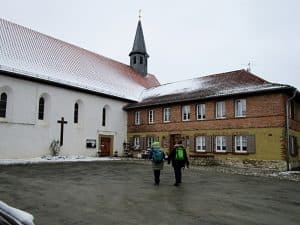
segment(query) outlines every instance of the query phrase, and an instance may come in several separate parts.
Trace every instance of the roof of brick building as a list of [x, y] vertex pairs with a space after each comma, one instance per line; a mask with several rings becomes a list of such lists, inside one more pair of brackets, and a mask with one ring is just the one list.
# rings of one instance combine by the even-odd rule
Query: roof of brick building
[[140, 98], [138, 103], [131, 103], [126, 107], [127, 109], [158, 105], [169, 104], [179, 102], [191, 101], [212, 98], [219, 98], [227, 96], [246, 94], [265, 92], [272, 92], [280, 90], [287, 90], [292, 88], [291, 86], [287, 85], [272, 83], [265, 80], [245, 70], [238, 70], [234, 71], [211, 75], [172, 83], [170, 83], [144, 90]]
[[37, 79], [90, 91], [127, 100], [136, 101], [144, 89], [159, 85], [158, 81], [154, 75], [148, 74], [144, 76], [129, 66], [111, 59], [76, 46], [51, 37], [19, 25], [10, 22], [0, 18], [0, 71], [7, 72], [12, 76], [16, 74], [20, 75], [24, 78], [30, 78]]

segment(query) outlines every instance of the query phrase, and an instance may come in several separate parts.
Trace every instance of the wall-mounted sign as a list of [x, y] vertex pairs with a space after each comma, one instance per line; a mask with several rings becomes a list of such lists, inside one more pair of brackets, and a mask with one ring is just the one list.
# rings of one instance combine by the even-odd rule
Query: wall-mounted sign
[[96, 148], [96, 139], [86, 139], [86, 148]]

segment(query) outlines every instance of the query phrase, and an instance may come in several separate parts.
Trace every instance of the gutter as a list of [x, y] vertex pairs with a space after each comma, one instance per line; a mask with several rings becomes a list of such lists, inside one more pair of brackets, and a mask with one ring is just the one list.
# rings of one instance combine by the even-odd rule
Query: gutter
[[289, 110], [290, 102], [295, 98], [297, 93], [297, 89], [294, 89], [294, 91], [293, 96], [287, 99], [286, 104], [286, 128], [285, 126], [286, 132], [286, 159], [287, 167], [287, 171], [289, 171], [291, 170], [290, 159], [290, 150], [289, 133], [289, 115]]

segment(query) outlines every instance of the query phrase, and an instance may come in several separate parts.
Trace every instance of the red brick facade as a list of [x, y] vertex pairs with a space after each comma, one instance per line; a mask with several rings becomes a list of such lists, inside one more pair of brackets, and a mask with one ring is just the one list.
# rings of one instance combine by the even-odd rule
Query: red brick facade
[[[198, 102], [193, 102], [148, 108], [130, 110], [128, 113], [128, 132], [148, 132], [169, 131], [167, 132], [186, 130], [224, 129], [237, 128], [252, 128], [275, 127], [285, 127], [285, 104], [286, 96], [282, 94], [264, 94], [266, 95], [248, 96], [236, 98], [227, 98], [220, 101], [225, 101], [226, 113], [226, 118], [222, 119], [216, 119], [216, 101], [220, 100], [210, 100]], [[235, 99], [246, 99], [246, 117], [235, 117]], [[196, 115], [196, 105], [200, 103], [204, 103], [206, 108], [206, 118], [203, 120], [197, 120]], [[182, 121], [182, 106], [189, 105], [190, 107], [190, 121]], [[163, 122], [163, 108], [166, 107], [171, 108], [171, 117], [170, 122]], [[148, 110], [155, 110], [154, 124], [149, 124], [148, 119]], [[141, 125], [135, 125], [135, 111], [141, 111]], [[294, 122], [296, 127], [300, 123]]]

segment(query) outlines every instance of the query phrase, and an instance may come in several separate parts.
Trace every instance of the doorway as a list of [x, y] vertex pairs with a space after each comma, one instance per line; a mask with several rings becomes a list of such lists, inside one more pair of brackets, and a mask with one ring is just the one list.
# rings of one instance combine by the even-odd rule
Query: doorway
[[181, 136], [181, 134], [172, 134], [170, 135], [170, 139], [169, 154], [173, 149], [175, 144], [179, 142], [178, 141], [182, 139]]
[[104, 156], [111, 156], [112, 154], [112, 150], [113, 136], [99, 135], [99, 150], [98, 148], [99, 152], [99, 156], [103, 157]]

